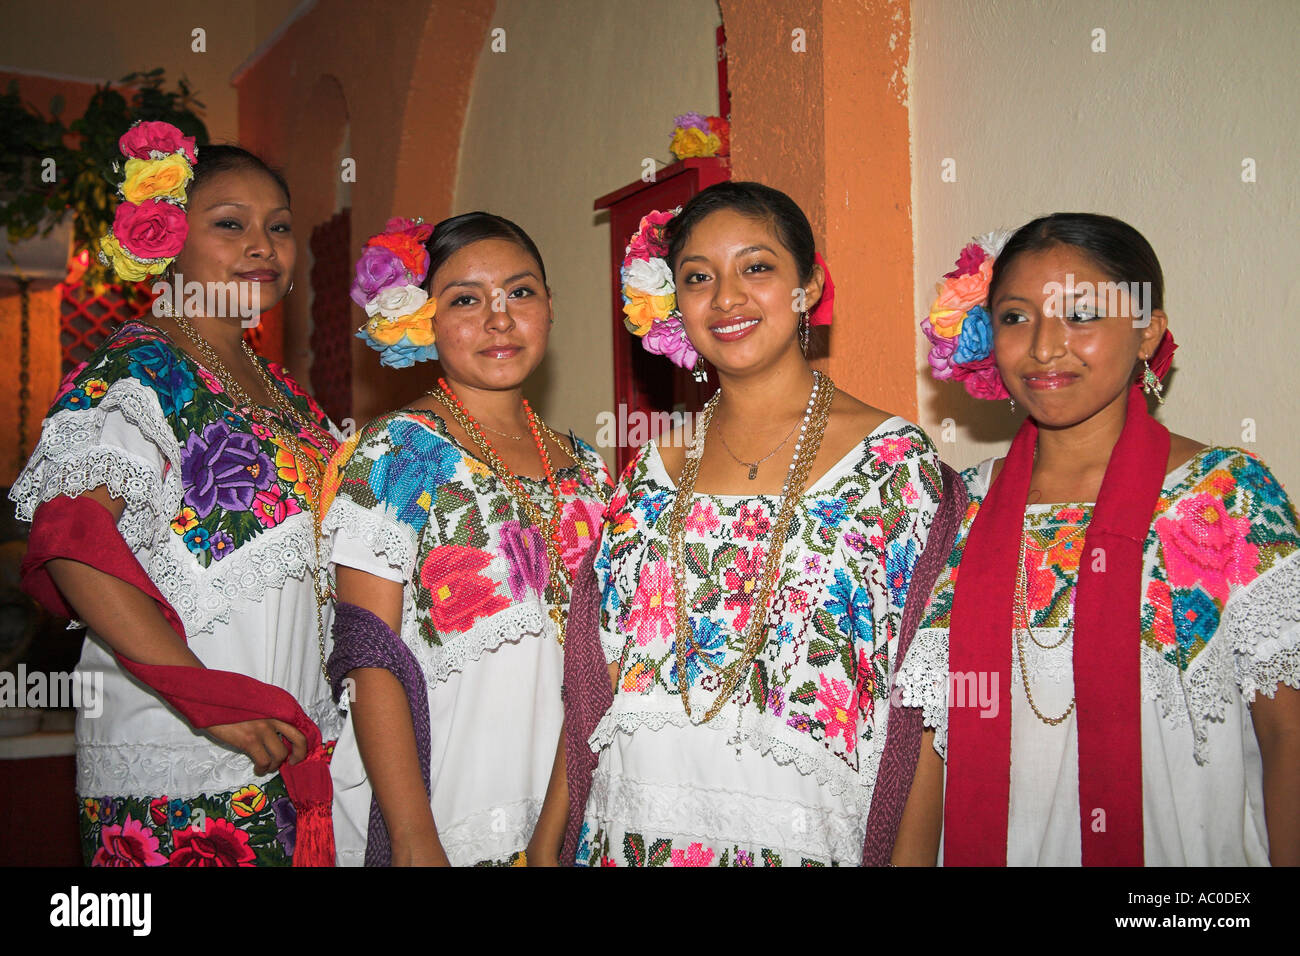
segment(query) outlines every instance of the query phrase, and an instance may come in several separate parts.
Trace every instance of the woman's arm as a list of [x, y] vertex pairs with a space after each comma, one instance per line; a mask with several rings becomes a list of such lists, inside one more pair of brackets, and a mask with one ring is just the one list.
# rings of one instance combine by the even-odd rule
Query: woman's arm
[[[46, 567], [51, 579], [79, 618], [114, 652], [139, 664], [201, 668], [205, 666], [167, 622], [154, 600], [132, 585], [84, 563], [69, 559], [52, 559]], [[203, 732], [250, 757], [257, 775], [274, 772], [287, 757], [295, 764], [306, 755], [306, 738], [296, 727], [278, 720], [262, 719], [206, 727]], [[104, 506], [116, 521], [120, 519], [126, 503], [112, 497], [103, 485], [82, 495]]]
[[934, 730], [924, 730], [921, 737], [920, 752], [913, 781], [903, 813], [891, 860], [894, 866], [935, 866], [937, 859], [942, 825], [944, 764], [934, 748]]
[[1280, 684], [1273, 699], [1258, 693], [1251, 707], [1252, 720], [1262, 756], [1265, 817], [1268, 834], [1270, 862], [1275, 866], [1300, 866], [1300, 691]]
[[[439, 840], [420, 766], [409, 702], [399, 679], [385, 668], [357, 668], [348, 673], [352, 681], [350, 709], [361, 757], [391, 838], [393, 866], [451, 865]], [[356, 569], [341, 566], [336, 569], [338, 600], [361, 607], [378, 616], [395, 633], [401, 633], [402, 585]]]

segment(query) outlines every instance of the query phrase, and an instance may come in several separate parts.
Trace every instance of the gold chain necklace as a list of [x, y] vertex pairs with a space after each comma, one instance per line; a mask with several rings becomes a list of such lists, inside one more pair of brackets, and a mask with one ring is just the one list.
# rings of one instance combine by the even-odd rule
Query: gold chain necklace
[[[172, 319], [201, 354], [205, 363], [239, 407], [248, 409], [249, 417], [273, 431], [286, 445], [294, 459], [297, 474], [305, 476], [308, 487], [308, 508], [313, 527], [313, 543], [316, 561], [312, 571], [312, 580], [316, 606], [318, 641], [321, 671], [329, 687], [325, 648], [324, 609], [329, 599], [326, 585], [322, 580], [321, 545], [321, 496], [325, 469], [304, 448], [298, 437], [273, 416], [265, 413], [229, 371], [206, 339], [202, 337], [184, 315], [169, 313]], [[241, 347], [281, 414], [298, 425], [300, 429], [315, 435], [322, 442], [323, 430], [305, 418], [287, 399], [265, 370], [248, 344], [241, 340]]]
[[1027, 591], [1026, 550], [1028, 531], [1022, 531], [1016, 582], [1016, 603], [1021, 613], [1020, 627], [1015, 629], [1015, 639], [1017, 656], [1021, 672], [1023, 686], [1027, 700], [1033, 712], [1040, 721], [1050, 726], [1056, 726], [1064, 722], [1076, 707], [1077, 697], [1073, 697], [1065, 712], [1058, 717], [1048, 717], [1038, 708], [1032, 694], [1026, 667], [1024, 649], [1024, 634], [1028, 633], [1036, 645], [1042, 649], [1049, 650], [1060, 647], [1073, 634], [1073, 622], [1069, 625], [1061, 639], [1054, 644], [1044, 645], [1034, 637], [1031, 625]]
[[688, 641], [704, 665], [722, 675], [722, 686], [712, 707], [707, 709], [702, 723], [708, 723], [724, 707], [755, 657], [766, 643], [768, 605], [780, 570], [784, 545], [805, 485], [821, 444], [834, 396], [835, 386], [828, 377], [814, 370], [814, 384], [800, 429], [800, 435], [783, 489], [776, 523], [773, 527], [760, 590], [755, 596], [751, 620], [740, 657], [731, 664], [721, 667], [713, 665], [697, 647], [691, 626], [685, 567], [685, 523], [694, 502], [694, 490], [703, 453], [706, 434], [721, 395], [720, 390], [706, 405], [700, 427], [686, 456], [669, 522], [669, 557], [675, 587], [675, 649], [679, 692], [688, 720], [692, 717], [689, 696], [690, 681], [686, 663]]
[[[572, 577], [560, 553], [560, 527], [564, 505], [545, 444], [544, 434], [551, 437], [559, 448], [564, 447], [554, 432], [537, 417], [525, 399], [523, 405], [543, 466], [545, 478], [552, 495], [552, 515], [547, 519], [522, 482], [502, 460], [483, 430], [484, 426], [477, 422], [445, 381], [440, 378], [438, 390], [430, 390], [427, 394], [439, 400], [466, 434], [475, 442], [488, 466], [517, 502], [530, 524], [543, 534], [547, 554], [548, 578], [553, 600], [549, 615], [556, 625], [559, 645], [564, 645], [567, 617], [564, 607], [572, 590]], [[572, 459], [603, 501], [602, 486], [575, 455], [570, 454]]]

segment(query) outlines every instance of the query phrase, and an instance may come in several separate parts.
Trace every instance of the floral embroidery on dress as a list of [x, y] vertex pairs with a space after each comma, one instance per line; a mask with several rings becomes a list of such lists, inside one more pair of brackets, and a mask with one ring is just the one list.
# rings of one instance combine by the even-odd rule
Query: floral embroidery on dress
[[[420, 639], [434, 649], [503, 611], [524, 601], [551, 602], [544, 534], [529, 523], [510, 494], [482, 463], [464, 453], [435, 413], [406, 409], [377, 419], [340, 451], [332, 466], [338, 473], [326, 482], [332, 504], [325, 531], [341, 528], [348, 521], [346, 513], [360, 509], [370, 515], [365, 520], [386, 523], [404, 537], [411, 561], [409, 585]], [[563, 511], [560, 528], [563, 561], [575, 569], [596, 534], [600, 519], [599, 490], [591, 482], [609, 479], [596, 452], [580, 442], [585, 470], [576, 466], [558, 469]], [[543, 481], [524, 479], [544, 515], [554, 506]]]
[[[200, 567], [207, 568], [292, 515], [310, 509], [310, 490], [299, 474], [293, 455], [268, 427], [251, 422], [234, 407], [218, 380], [160, 334], [139, 322], [127, 322], [104, 343], [93, 357], [65, 380], [50, 412], [51, 416], [66, 409], [91, 410], [109, 394], [109, 383], [131, 378], [153, 391], [179, 446], [184, 503], [169, 524]], [[329, 434], [330, 426], [323, 410], [276, 364], [266, 363], [267, 371], [301, 413]], [[276, 413], [275, 418], [297, 436], [303, 450], [322, 467], [334, 450], [334, 442], [322, 446], [313, 432], [299, 432], [297, 424]]]
[[[889, 642], [895, 637], [923, 533], [940, 495], [941, 481], [932, 447], [916, 426], [905, 425], [872, 437], [845, 459], [853, 461], [810, 489], [794, 521], [767, 618], [770, 634], [735, 699], [793, 736], [819, 741], [845, 771], [857, 772], [859, 743], [873, 739], [876, 707], [888, 692]], [[676, 647], [677, 596], [661, 517], [675, 494], [651, 446], [646, 446], [623, 478], [607, 511], [605, 532], [596, 566], [602, 585], [601, 627], [608, 652], [621, 645], [618, 693], [614, 710], [645, 707], [659, 693], [675, 719], [681, 711]], [[779, 502], [775, 496], [698, 496], [685, 521], [684, 558], [693, 641], [683, 655], [694, 708], [706, 708], [720, 688], [719, 668], [739, 655], [754, 615], [767, 612], [756, 606]], [[625, 698], [639, 694], [645, 703]]]
[[[782, 851], [760, 847], [744, 847], [734, 844], [718, 849], [697, 841], [677, 841], [667, 838], [655, 838], [636, 832], [625, 832], [619, 846], [613, 846], [609, 834], [600, 828], [592, 836], [590, 823], [583, 824], [576, 856], [576, 865], [592, 867], [706, 867], [772, 868], [785, 865]], [[803, 867], [821, 867], [829, 865], [823, 861], [801, 857], [796, 865]]]

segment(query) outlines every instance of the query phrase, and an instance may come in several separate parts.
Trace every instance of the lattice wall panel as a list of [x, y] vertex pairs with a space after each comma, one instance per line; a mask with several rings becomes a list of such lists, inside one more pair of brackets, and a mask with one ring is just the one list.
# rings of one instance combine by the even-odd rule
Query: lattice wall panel
[[60, 305], [61, 332], [62, 372], [65, 376], [73, 367], [87, 360], [105, 339], [123, 322], [138, 318], [151, 311], [152, 297], [148, 294], [129, 300], [121, 288], [109, 286], [101, 296], [94, 296], [89, 288], [65, 284]]
[[312, 360], [310, 375], [312, 392], [332, 419], [337, 423], [350, 416], [352, 400], [351, 380], [352, 376], [351, 347], [353, 333], [349, 291], [353, 270], [350, 247], [350, 209], [345, 208], [313, 230], [310, 241], [313, 263], [310, 276], [313, 293], [311, 312], [312, 326], [310, 341]]

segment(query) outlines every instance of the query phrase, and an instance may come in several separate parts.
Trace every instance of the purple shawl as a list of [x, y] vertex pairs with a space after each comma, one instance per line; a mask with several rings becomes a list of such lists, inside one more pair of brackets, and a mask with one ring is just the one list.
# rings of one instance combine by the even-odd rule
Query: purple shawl
[[[430, 724], [426, 686], [421, 668], [409, 649], [385, 622], [369, 611], [356, 605], [337, 602], [333, 629], [334, 647], [327, 666], [335, 700], [341, 696], [344, 679], [351, 670], [358, 668], [380, 668], [390, 671], [401, 683], [410, 706], [417, 753], [426, 793], [430, 794]], [[391, 866], [391, 840], [378, 804], [372, 795], [369, 813], [368, 835], [364, 862], [366, 866]]]
[[[920, 622], [935, 583], [952, 550], [967, 507], [967, 493], [958, 473], [941, 462], [944, 490], [924, 548], [914, 568], [905, 605], [898, 650], [892, 669], [890, 703], [885, 745], [868, 817], [862, 859], [863, 866], [881, 866], [889, 864], [918, 759], [922, 732], [922, 714], [919, 708], [904, 708], [891, 688]], [[573, 865], [592, 777], [599, 758], [587, 743], [601, 717], [612, 707], [613, 695], [599, 635], [600, 596], [593, 565], [600, 546], [598, 541], [588, 552], [574, 578], [566, 635], [563, 692], [565, 711], [565, 751], [569, 809], [560, 857], [561, 865]]]

